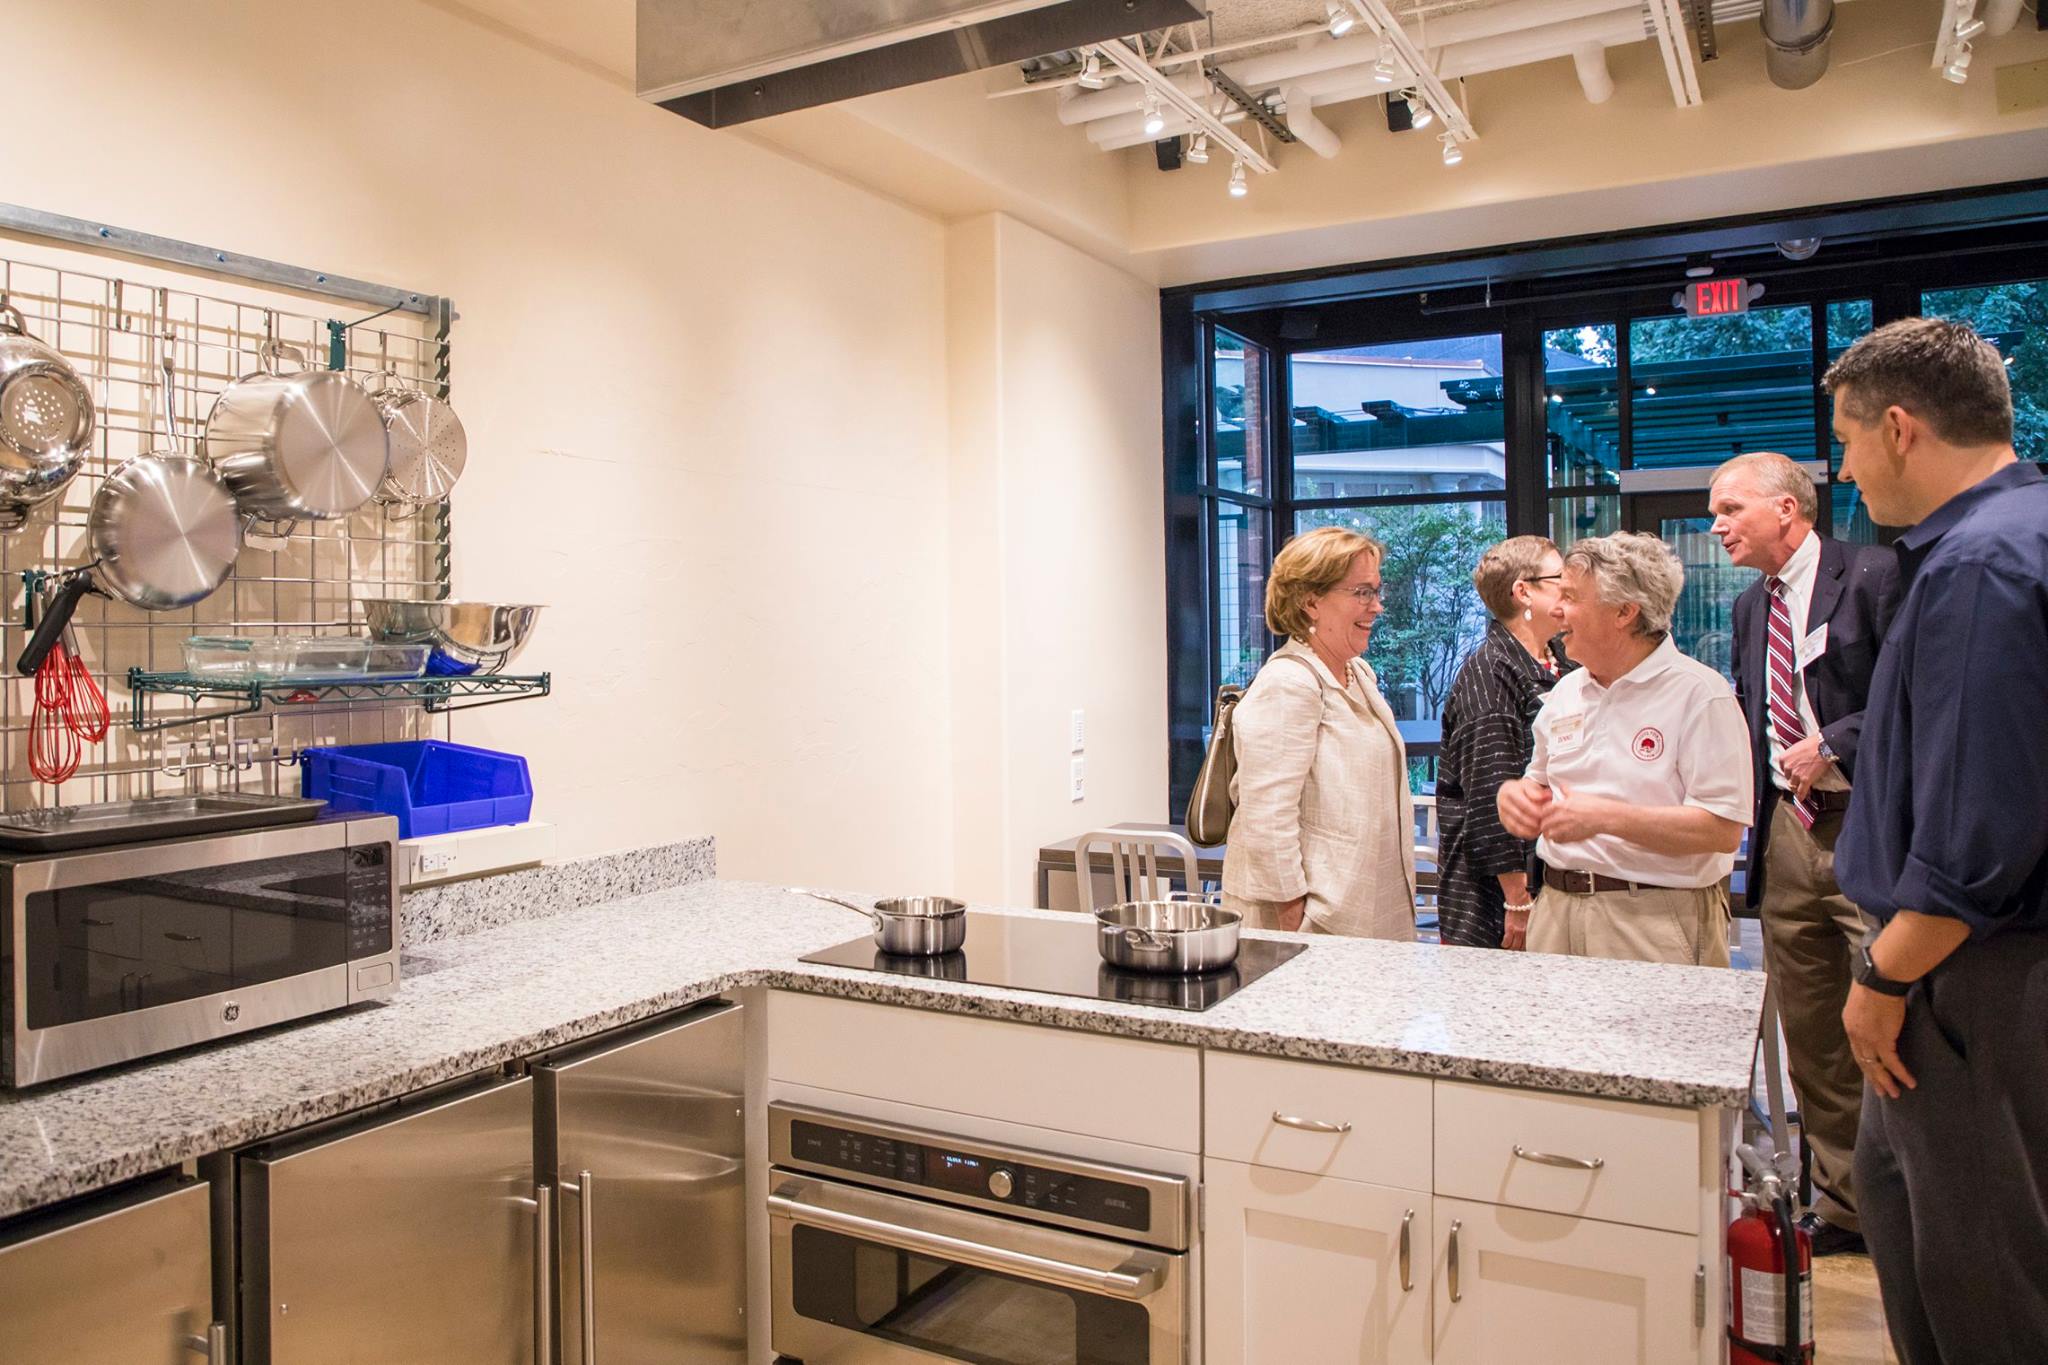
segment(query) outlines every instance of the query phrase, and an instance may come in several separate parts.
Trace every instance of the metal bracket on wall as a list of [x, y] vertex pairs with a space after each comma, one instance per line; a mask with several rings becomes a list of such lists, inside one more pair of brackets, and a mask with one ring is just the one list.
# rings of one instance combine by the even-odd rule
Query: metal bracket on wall
[[1701, 61], [1712, 61], [1718, 57], [1718, 51], [1712, 0], [1683, 0], [1695, 38], [1696, 50]]
[[370, 282], [145, 233], [15, 205], [0, 203], [0, 231], [51, 239], [290, 289], [298, 292], [346, 299], [382, 308], [437, 317], [447, 304], [439, 296]]

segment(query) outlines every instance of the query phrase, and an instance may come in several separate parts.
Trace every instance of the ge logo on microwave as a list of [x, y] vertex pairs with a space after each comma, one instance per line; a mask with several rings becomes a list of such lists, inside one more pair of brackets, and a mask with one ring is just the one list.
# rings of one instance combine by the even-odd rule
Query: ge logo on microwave
[[222, 1017], [224, 1022], [232, 1023], [238, 1020], [240, 1012], [240, 1008], [238, 1003], [230, 1001], [223, 1006]]

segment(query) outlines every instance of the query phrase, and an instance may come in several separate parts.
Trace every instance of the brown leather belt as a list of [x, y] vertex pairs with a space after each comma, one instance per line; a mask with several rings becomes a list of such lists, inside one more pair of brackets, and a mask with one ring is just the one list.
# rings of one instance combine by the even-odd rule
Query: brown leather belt
[[1642, 884], [1595, 873], [1561, 869], [1541, 864], [1541, 884], [1569, 894], [1591, 894], [1595, 892], [1622, 891], [1632, 892], [1641, 889], [1661, 889]]

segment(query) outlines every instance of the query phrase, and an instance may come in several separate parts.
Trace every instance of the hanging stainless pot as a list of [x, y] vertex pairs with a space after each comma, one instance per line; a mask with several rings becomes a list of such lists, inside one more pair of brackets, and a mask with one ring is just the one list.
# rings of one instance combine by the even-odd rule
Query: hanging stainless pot
[[[305, 368], [304, 356], [294, 348], [272, 342], [260, 348], [261, 370], [233, 382], [217, 398], [206, 425], [204, 452], [226, 481], [245, 514], [270, 522], [331, 519], [349, 515], [371, 499], [390, 469], [390, 440], [378, 408], [364, 389], [343, 372]], [[288, 374], [276, 367], [282, 358], [301, 366]]]
[[394, 386], [388, 373], [380, 377], [384, 384], [370, 394], [389, 435], [390, 459], [388, 472], [373, 497], [402, 516], [445, 499], [466, 466], [466, 435], [462, 424], [449, 403], [420, 389]]
[[89, 391], [71, 366], [58, 352], [29, 335], [23, 315], [13, 307], [0, 302], [0, 530], [21, 526], [29, 509], [56, 496], [76, 473], [91, 447], [96, 415]]
[[[93, 562], [67, 576], [53, 605], [44, 616], [16, 664], [24, 675], [33, 674], [89, 590], [113, 596], [145, 610], [164, 610], [191, 605], [214, 592], [231, 571], [242, 544], [244, 519], [224, 478], [205, 460], [174, 448], [135, 456], [107, 477], [94, 497], [88, 520], [88, 540]], [[175, 444], [177, 437], [171, 364], [164, 360], [162, 390], [167, 431]]]
[[1200, 899], [1176, 898], [1122, 903], [1095, 912], [1098, 952], [1104, 961], [1119, 969], [1166, 974], [1186, 975], [1216, 970], [1234, 964], [1239, 950], [1240, 915]]

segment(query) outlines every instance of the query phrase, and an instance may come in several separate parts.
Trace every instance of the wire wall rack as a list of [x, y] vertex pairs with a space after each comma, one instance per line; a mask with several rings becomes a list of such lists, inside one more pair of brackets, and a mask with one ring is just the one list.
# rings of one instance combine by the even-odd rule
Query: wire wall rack
[[93, 452], [59, 497], [33, 511], [21, 529], [0, 535], [0, 642], [9, 675], [0, 687], [0, 808], [8, 811], [199, 790], [295, 791], [298, 751], [306, 746], [446, 736], [445, 714], [466, 704], [545, 693], [546, 679], [425, 679], [402, 686], [211, 687], [178, 683], [188, 635], [359, 634], [366, 630], [360, 602], [373, 597], [440, 598], [450, 594], [451, 540], [447, 503], [410, 515], [372, 503], [345, 519], [303, 522], [278, 535], [250, 539], [223, 587], [192, 607], [155, 613], [93, 595], [82, 601], [72, 630], [116, 720], [102, 744], [88, 745], [75, 777], [55, 786], [37, 781], [27, 762], [35, 683], [11, 671], [23, 646], [27, 585], [90, 560], [87, 520], [96, 490], [126, 459], [173, 445], [162, 420], [162, 362], [168, 358], [182, 449], [194, 449], [216, 394], [257, 367], [266, 342], [301, 348], [311, 363], [448, 396], [451, 357], [446, 304], [428, 316], [398, 306], [357, 318], [313, 312], [322, 302], [273, 290], [203, 292], [189, 286], [208, 277], [150, 272], [149, 279], [104, 273], [111, 260], [84, 252], [0, 239], [0, 296], [23, 314], [30, 332], [69, 360], [92, 393], [98, 416]]

